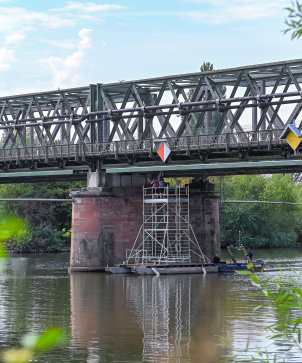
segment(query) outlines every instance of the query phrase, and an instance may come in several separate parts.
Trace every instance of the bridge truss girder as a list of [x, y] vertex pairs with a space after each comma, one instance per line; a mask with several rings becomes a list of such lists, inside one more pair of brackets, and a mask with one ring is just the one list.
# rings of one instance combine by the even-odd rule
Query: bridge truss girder
[[[218, 134], [235, 131], [243, 132], [242, 120], [244, 112], [249, 106], [250, 101], [243, 99], [228, 105], [239, 106], [236, 110], [224, 107], [223, 98], [237, 99], [241, 97], [266, 95], [278, 93], [286, 93], [290, 90], [301, 91], [302, 73], [302, 60], [291, 61], [212, 71], [109, 84], [95, 84], [85, 87], [6, 97], [0, 97], [0, 127], [5, 133], [1, 148], [31, 145], [40, 145], [62, 143], [106, 142], [136, 139], [180, 137], [184, 135], [196, 135], [206, 133], [205, 122], [215, 114], [216, 122], [212, 124], [212, 133]], [[270, 105], [268, 101], [253, 105], [258, 109], [258, 117], [254, 116], [253, 124], [254, 130], [281, 128], [298, 117], [302, 109], [301, 96], [296, 97], [296, 105], [286, 117], [279, 115], [285, 98], [280, 96], [278, 105]], [[179, 112], [175, 108], [165, 109], [159, 107], [168, 104], [178, 104], [203, 101], [220, 100], [215, 104], [204, 104], [199, 107], [189, 106]], [[119, 112], [126, 109], [130, 111]], [[148, 106], [153, 106], [153, 110]]]
[[[93, 84], [83, 87], [5, 97], [0, 97], [0, 129], [2, 133], [0, 148], [4, 150], [12, 150], [23, 149], [25, 160], [32, 152], [31, 148], [47, 148], [68, 145], [79, 146], [84, 154], [89, 151], [87, 146], [105, 144], [111, 150], [116, 143], [132, 141], [153, 142], [158, 139], [167, 140], [171, 146], [181, 138], [212, 134], [217, 136], [228, 135], [230, 141], [249, 143], [246, 123], [250, 131], [279, 130], [298, 119], [302, 108], [302, 59], [297, 60], [203, 72], [107, 84]], [[79, 160], [74, 159], [75, 165], [85, 163], [85, 156]], [[152, 149], [148, 156], [152, 157]]]

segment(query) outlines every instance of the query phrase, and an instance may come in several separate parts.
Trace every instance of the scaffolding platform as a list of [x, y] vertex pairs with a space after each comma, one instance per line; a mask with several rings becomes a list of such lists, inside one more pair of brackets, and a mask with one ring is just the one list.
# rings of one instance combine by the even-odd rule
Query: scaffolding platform
[[[106, 271], [112, 273], [124, 273], [147, 274], [206, 273], [205, 266], [209, 267], [211, 265], [209, 260], [202, 252], [193, 230], [189, 222], [189, 187], [165, 187], [143, 187], [143, 222], [132, 249], [126, 251], [126, 259], [121, 265], [114, 267], [108, 267]], [[196, 256], [192, 262], [192, 255]]]

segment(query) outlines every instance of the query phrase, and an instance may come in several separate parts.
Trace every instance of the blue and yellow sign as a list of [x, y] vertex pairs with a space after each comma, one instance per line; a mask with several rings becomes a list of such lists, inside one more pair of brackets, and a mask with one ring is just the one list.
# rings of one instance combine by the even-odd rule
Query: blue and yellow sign
[[291, 124], [289, 124], [282, 133], [280, 137], [280, 139], [285, 139], [294, 151], [295, 150], [296, 150], [302, 140], [302, 136], [301, 132], [295, 125]]

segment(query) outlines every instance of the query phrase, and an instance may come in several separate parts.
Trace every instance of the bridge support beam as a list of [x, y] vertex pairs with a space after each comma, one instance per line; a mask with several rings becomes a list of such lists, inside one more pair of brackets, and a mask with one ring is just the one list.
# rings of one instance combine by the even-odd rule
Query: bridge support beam
[[[102, 271], [107, 266], [112, 266], [125, 260], [127, 249], [131, 249], [142, 224], [143, 204], [142, 187], [129, 186], [123, 187], [119, 186], [110, 188], [94, 187], [88, 187], [76, 192], [72, 192], [71, 196], [77, 200], [73, 203], [72, 218], [72, 233], [71, 246], [70, 271]], [[220, 251], [219, 230], [219, 221], [218, 198], [210, 191], [200, 186], [194, 188], [194, 185], [191, 189], [190, 202], [190, 219], [192, 227], [204, 253], [210, 258]]]

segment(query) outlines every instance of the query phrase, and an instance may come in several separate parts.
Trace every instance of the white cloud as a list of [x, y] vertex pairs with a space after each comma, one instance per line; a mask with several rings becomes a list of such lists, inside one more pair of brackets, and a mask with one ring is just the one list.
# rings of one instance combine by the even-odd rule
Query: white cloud
[[105, 11], [114, 10], [118, 10], [123, 8], [122, 6], [115, 4], [98, 4], [90, 2], [86, 3], [82, 2], [68, 2], [66, 7], [60, 9], [60, 11], [71, 10], [77, 10], [82, 12], [91, 13], [97, 12], [101, 11], [101, 12]]
[[43, 41], [51, 46], [63, 49], [72, 49], [76, 48], [77, 44], [76, 43], [73, 39], [59, 40], [50, 40], [46, 39]]
[[[201, 4], [203, 5], [224, 6], [240, 4], [256, 4], [260, 5], [264, 3], [259, 0], [231, 0], [227, 1], [223, 0], [182, 0], [182, 2], [187, 3]], [[274, 1], [270, 0], [266, 0], [266, 3], [273, 3], [277, 6], [283, 8], [281, 7], [287, 4], [288, 4], [288, 0], [278, 0]]]
[[203, 11], [187, 11], [182, 15], [194, 22], [199, 22], [217, 25], [247, 20], [254, 20], [273, 16], [280, 11], [285, 3], [283, 0], [279, 0], [279, 2], [274, 1], [250, 0], [237, 0], [226, 2], [218, 0], [210, 0], [206, 1], [190, 0], [195, 2], [208, 4], [212, 6]]
[[[196, 23], [201, 23], [215, 25], [238, 22], [246, 20], [254, 20], [264, 18], [273, 17], [284, 12], [284, 7], [288, 5], [288, 0], [264, 0], [212, 0], [183, 0], [181, 1], [187, 4], [192, 4], [192, 6], [189, 5], [181, 11], [172, 9], [169, 11], [136, 11], [124, 12], [123, 15], [139, 17], [146, 16], [153, 17], [157, 16], [164, 17], [175, 17], [184, 19]], [[194, 8], [194, 10], [190, 10], [190, 8]]]
[[8, 49], [4, 48], [0, 48], [0, 71], [2, 70], [6, 70], [10, 68], [11, 67], [10, 62], [14, 60], [14, 55], [13, 50]]
[[[51, 73], [53, 78], [53, 88], [61, 87], [67, 87], [71, 86], [78, 85], [80, 78], [77, 72], [82, 63], [87, 49], [91, 46], [91, 42], [90, 35], [91, 30], [86, 28], [82, 28], [78, 34], [80, 39], [78, 43], [78, 48], [75, 52], [68, 56], [64, 58], [55, 57], [51, 56], [52, 57], [47, 58], [46, 62], [49, 67]], [[40, 62], [43, 64], [44, 61]]]
[[[3, 38], [3, 45], [0, 49], [0, 71], [9, 69], [11, 67], [11, 63], [15, 60], [14, 54], [16, 46], [25, 39], [28, 32], [37, 29], [43, 30], [46, 29], [53, 29], [75, 25], [75, 21], [72, 19], [67, 19], [59, 15], [33, 11], [18, 7], [2, 7], [0, 9], [0, 33]], [[0, 0], [0, 4], [6, 1]]]
[[[114, 11], [124, 8], [116, 4], [98, 4], [93, 2], [77, 1], [71, 1], [62, 3], [62, 7], [58, 9], [49, 8], [44, 11], [36, 11], [27, 7], [11, 6], [3, 4], [12, 2], [15, 0], [0, 0], [0, 71], [11, 69], [13, 63], [19, 64], [26, 63], [26, 59], [21, 57], [15, 58], [15, 54], [19, 52], [24, 52], [23, 48], [25, 40], [30, 32], [35, 37], [37, 46], [43, 54], [59, 54], [59, 55], [47, 58], [46, 61], [53, 77], [53, 84], [58, 85], [76, 84], [79, 80], [79, 68], [83, 61], [84, 55], [86, 51], [90, 46], [90, 40], [89, 29], [85, 28], [78, 33], [79, 41], [75, 39], [57, 40], [53, 39], [56, 30], [71, 28], [71, 29], [80, 24], [85, 24], [94, 20], [101, 21], [102, 19], [95, 18], [96, 13], [102, 16], [104, 12]], [[35, 50], [30, 49], [32, 60], [44, 68], [35, 55]], [[66, 58], [59, 53], [61, 50], [70, 53]], [[51, 53], [53, 48], [56, 48], [56, 53]], [[41, 35], [41, 38], [37, 37], [35, 34]], [[48, 30], [47, 35], [44, 33]]]
[[10, 8], [6, 7], [1, 7], [0, 18], [0, 32], [5, 33], [17, 32], [20, 33], [20, 28], [23, 34], [30, 30], [42, 28], [55, 29], [70, 26], [70, 27], [75, 25], [75, 20], [64, 17], [57, 14], [50, 14], [43, 12], [32, 11], [25, 8], [13, 7]]
[[13, 44], [18, 43], [23, 40], [24, 40], [25, 36], [25, 34], [20, 32], [18, 32], [10, 34], [5, 37], [5, 44]]
[[[111, 10], [118, 10], [123, 8], [122, 6], [115, 4], [98, 4], [91, 2], [68, 2], [67, 5], [57, 9], [50, 9], [44, 12], [31, 10], [24, 7], [10, 7], [2, 5], [0, 7], [0, 35], [4, 37], [7, 44], [16, 43], [22, 41], [26, 36], [28, 32], [38, 30], [40, 32], [46, 29], [57, 29], [76, 26], [79, 21], [91, 21], [95, 20], [100, 21], [100, 19], [94, 18], [94, 14]], [[9, 2], [9, 0], [0, 0], [0, 4], [5, 2]]]

